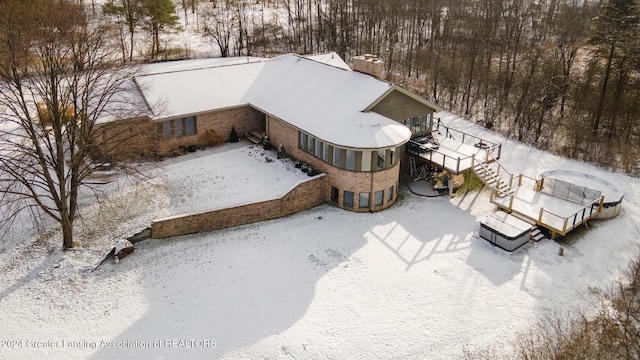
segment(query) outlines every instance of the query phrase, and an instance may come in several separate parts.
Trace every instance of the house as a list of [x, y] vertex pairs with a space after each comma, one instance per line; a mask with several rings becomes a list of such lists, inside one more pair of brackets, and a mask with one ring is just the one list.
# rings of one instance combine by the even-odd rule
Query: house
[[275, 146], [283, 145], [289, 156], [305, 162], [328, 176], [327, 198], [340, 208], [363, 212], [383, 210], [396, 202], [402, 162], [407, 158], [406, 145], [413, 137], [430, 134], [433, 127], [433, 114], [439, 110], [437, 106], [398, 86], [380, 79], [383, 63], [372, 56], [354, 57], [352, 70], [335, 52], [321, 55], [305, 56], [290, 54], [272, 58], [245, 58], [201, 59], [148, 65], [133, 81], [146, 110], [146, 115], [122, 121], [100, 123], [106, 129], [100, 141], [105, 145], [111, 143], [107, 156], [128, 158], [171, 155], [190, 146], [205, 146], [227, 141], [233, 126], [238, 134], [253, 132], [267, 135]]

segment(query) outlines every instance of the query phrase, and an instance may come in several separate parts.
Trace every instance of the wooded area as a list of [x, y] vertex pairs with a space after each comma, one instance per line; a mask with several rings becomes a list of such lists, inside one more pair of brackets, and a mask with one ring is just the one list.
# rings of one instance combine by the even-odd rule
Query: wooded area
[[466, 115], [489, 128], [524, 142], [574, 158], [582, 159], [638, 175], [640, 171], [639, 143], [640, 127], [638, 107], [639, 92], [638, 71], [640, 66], [638, 9], [636, 0], [585, 1], [579, 0], [551, 0], [535, 2], [526, 0], [404, 0], [273, 0], [251, 1], [217, 0], [199, 14], [202, 32], [226, 55], [272, 56], [283, 52], [306, 53], [335, 51], [348, 62], [353, 56], [368, 53], [377, 55], [384, 61], [388, 79], [407, 87], [449, 110]]

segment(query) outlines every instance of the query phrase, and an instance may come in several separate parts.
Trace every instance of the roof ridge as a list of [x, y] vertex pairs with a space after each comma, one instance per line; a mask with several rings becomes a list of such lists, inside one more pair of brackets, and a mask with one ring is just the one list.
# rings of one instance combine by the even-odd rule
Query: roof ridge
[[[139, 75], [133, 76], [136, 77], [149, 76], [156, 75], [177, 73], [194, 71], [210, 69], [228, 67], [244, 65], [257, 63], [264, 62], [271, 60], [273, 58], [256, 58], [247, 56], [245, 57], [238, 57], [238, 59], [246, 58], [247, 62], [228, 63], [222, 64], [210, 65], [185, 69], [180, 69], [165, 71], [161, 71], [146, 73]], [[185, 61], [200, 60], [198, 59], [190, 59]], [[209, 58], [212, 59], [223, 59], [221, 58]], [[252, 62], [251, 59], [255, 59]]]

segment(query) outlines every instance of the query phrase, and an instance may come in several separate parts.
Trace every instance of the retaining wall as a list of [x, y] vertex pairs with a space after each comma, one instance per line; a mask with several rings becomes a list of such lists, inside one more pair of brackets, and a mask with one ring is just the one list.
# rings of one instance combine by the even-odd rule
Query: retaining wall
[[231, 207], [202, 213], [174, 216], [153, 221], [151, 225], [151, 237], [156, 239], [222, 229], [287, 216], [322, 204], [328, 201], [328, 178], [324, 173], [316, 177], [303, 182], [299, 184], [286, 194], [279, 198], [260, 202]]

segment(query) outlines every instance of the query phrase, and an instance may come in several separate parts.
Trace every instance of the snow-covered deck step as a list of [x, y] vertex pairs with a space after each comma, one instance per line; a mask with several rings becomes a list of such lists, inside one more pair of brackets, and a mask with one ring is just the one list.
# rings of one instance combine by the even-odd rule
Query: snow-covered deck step
[[494, 170], [490, 168], [486, 168], [482, 165], [481, 164], [477, 164], [476, 166], [475, 164], [474, 170], [479, 176], [483, 175], [487, 172], [491, 174], [495, 174], [495, 172]]
[[515, 212], [511, 212], [511, 216], [512, 215], [532, 225], [532, 227], [537, 226], [536, 222], [532, 219], [525, 216], [519, 213]]
[[539, 228], [535, 227], [531, 230], [530, 237], [531, 241], [537, 242], [545, 238], [545, 236], [541, 231]]

